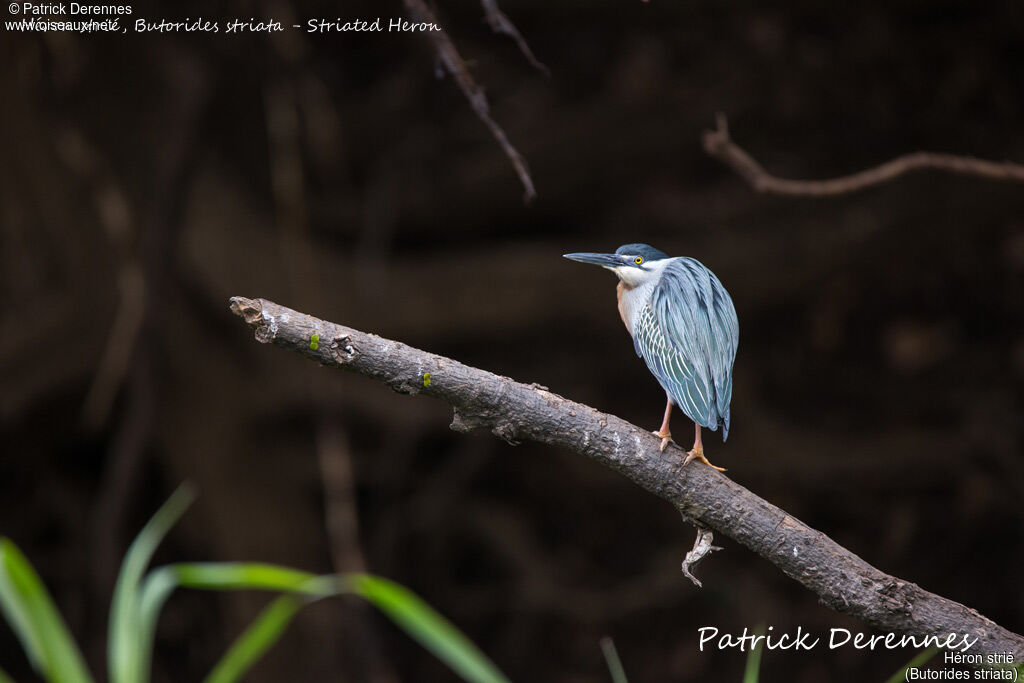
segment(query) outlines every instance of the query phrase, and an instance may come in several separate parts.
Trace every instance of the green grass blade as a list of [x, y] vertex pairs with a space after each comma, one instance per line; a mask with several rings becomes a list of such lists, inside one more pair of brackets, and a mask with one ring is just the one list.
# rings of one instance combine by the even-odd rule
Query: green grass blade
[[0, 683], [14, 683], [13, 679], [4, 671], [0, 668]]
[[238, 590], [247, 589], [302, 593], [313, 596], [324, 596], [338, 594], [337, 580], [332, 577], [318, 577], [308, 573], [264, 563], [179, 563], [158, 568], [149, 573], [141, 587], [138, 626], [139, 640], [144, 649], [140, 663], [143, 671], [147, 671], [158, 618], [164, 604], [174, 590], [180, 586], [197, 589], [216, 590]]
[[509, 683], [507, 679], [479, 649], [455, 627], [409, 590], [398, 584], [382, 578], [363, 574], [353, 574], [346, 577], [350, 589], [373, 604], [407, 633], [464, 679], [473, 683]]
[[147, 575], [139, 590], [136, 643], [138, 643], [137, 666], [143, 681], [148, 680], [151, 669], [152, 652], [155, 645], [155, 636], [157, 621], [163, 605], [178, 585], [172, 573], [165, 567], [152, 571]]
[[904, 683], [906, 680], [907, 669], [919, 667], [931, 659], [940, 649], [933, 646], [922, 651], [916, 655], [903, 667], [889, 678], [886, 683]]
[[232, 683], [238, 680], [262, 657], [264, 653], [278, 641], [295, 615], [305, 602], [297, 597], [288, 595], [275, 599], [238, 638], [205, 679], [203, 683]]
[[148, 672], [142, 667], [152, 649], [152, 642], [142, 642], [142, 636], [152, 637], [141, 629], [140, 583], [151, 559], [159, 544], [192, 502], [194, 494], [190, 486], [181, 485], [154, 515], [132, 543], [123, 561], [114, 591], [108, 635], [108, 667], [112, 683], [141, 683], [148, 678]]
[[310, 573], [267, 563], [182, 563], [169, 566], [173, 572], [178, 585], [191, 588], [210, 590], [269, 590], [300, 593], [315, 596], [335, 595], [339, 592], [337, 578], [328, 576], [320, 577]]
[[[179, 563], [158, 568], [148, 574], [141, 588], [139, 628], [139, 641], [145, 648], [140, 657], [140, 671], [148, 672], [157, 621], [162, 607], [172, 592], [179, 587], [207, 590], [271, 590], [316, 598], [339, 594], [342, 590], [336, 577], [322, 577], [289, 568], [263, 563]], [[267, 608], [235, 643], [210, 674], [207, 680], [224, 681], [237, 680], [277, 641], [286, 628], [294, 614], [305, 602], [294, 597], [284, 596]], [[289, 615], [286, 608], [293, 601], [296, 605]]]
[[[473, 683], [509, 683], [490, 660], [457, 629], [407, 589], [390, 581], [369, 575], [318, 576], [305, 572], [266, 563], [180, 563], [159, 568], [149, 573], [141, 589], [140, 631], [142, 640], [151, 643], [160, 609], [173, 590], [178, 587], [208, 590], [270, 590], [287, 594], [270, 604], [236, 641], [205, 680], [214, 683], [224, 683], [237, 680], [279, 639], [301, 606], [312, 600], [350, 592], [369, 601], [464, 679]], [[143, 660], [148, 670], [148, 653]]]
[[606, 636], [600, 640], [600, 645], [610, 673], [613, 683], [628, 683], [626, 675], [622, 664], [613, 641], [611, 637]]
[[[762, 653], [763, 640], [759, 640], [754, 648], [752, 648], [748, 654], [744, 672], [743, 683], [758, 683]], [[755, 636], [763, 636], [766, 632], [765, 628], [762, 624], [755, 629]]]
[[84, 683], [91, 680], [83, 658], [68, 629], [39, 576], [15, 544], [7, 538], [0, 538], [0, 609], [17, 636], [36, 670], [48, 680], [63, 683]]

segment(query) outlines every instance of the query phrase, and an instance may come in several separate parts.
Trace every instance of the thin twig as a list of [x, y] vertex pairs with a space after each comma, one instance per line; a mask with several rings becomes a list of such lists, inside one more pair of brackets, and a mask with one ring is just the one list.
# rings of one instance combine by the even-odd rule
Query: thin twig
[[971, 609], [880, 571], [839, 544], [712, 469], [698, 465], [682, 467], [684, 452], [676, 446], [659, 452], [660, 441], [649, 432], [618, 418], [543, 390], [383, 338], [312, 317], [263, 299], [231, 298], [231, 310], [253, 328], [257, 341], [291, 349], [323, 365], [343, 368], [381, 381], [400, 393], [429, 395], [448, 402], [455, 410], [452, 428], [461, 432], [484, 427], [506, 441], [532, 440], [573, 450], [618, 471], [649, 492], [671, 502], [683, 516], [703, 528], [720, 532], [764, 557], [819, 596], [822, 603], [884, 631], [921, 637], [952, 634], [977, 640], [970, 651], [977, 653], [1012, 652], [1018, 661], [1024, 660], [1024, 638], [1003, 628]]
[[[509, 141], [504, 131], [491, 116], [488, 102], [482, 90], [471, 76], [467, 66], [445, 31], [438, 30], [427, 32], [435, 47], [438, 58], [445, 69], [454, 79], [478, 117], [488, 128], [497, 142], [511, 162], [524, 188], [524, 202], [529, 202], [537, 196], [525, 159]], [[423, 0], [403, 0], [414, 21], [429, 24], [437, 24], [437, 18]]]
[[528, 62], [550, 79], [550, 71], [547, 66], [538, 60], [520, 32], [510, 19], [499, 8], [496, 0], [480, 0], [485, 15], [485, 19], [494, 32], [508, 35], [513, 39]]
[[702, 142], [707, 154], [728, 166], [755, 189], [760, 192], [794, 196], [833, 196], [847, 194], [890, 181], [907, 173], [924, 170], [934, 170], [1000, 181], [1024, 182], [1024, 165], [1011, 162], [995, 162], [971, 157], [929, 152], [915, 152], [902, 155], [875, 167], [849, 175], [823, 180], [795, 180], [779, 178], [770, 174], [748, 153], [731, 140], [725, 115], [719, 113], [716, 118], [717, 129], [704, 131]]

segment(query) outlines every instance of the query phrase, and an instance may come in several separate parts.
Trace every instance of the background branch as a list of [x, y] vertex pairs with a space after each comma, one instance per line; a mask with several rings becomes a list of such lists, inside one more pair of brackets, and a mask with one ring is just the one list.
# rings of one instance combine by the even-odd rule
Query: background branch
[[924, 170], [936, 170], [955, 174], [973, 176], [1000, 181], [1024, 182], [1024, 165], [1007, 162], [996, 162], [956, 155], [925, 152], [916, 152], [902, 155], [875, 167], [856, 173], [827, 180], [795, 180], [779, 178], [770, 174], [748, 153], [731, 140], [725, 115], [719, 114], [716, 118], [716, 129], [704, 131], [702, 142], [707, 154], [728, 166], [759, 192], [796, 196], [835, 196], [854, 192], [887, 182], [910, 172]]
[[496, 0], [480, 0], [485, 15], [485, 19], [494, 32], [506, 34], [513, 39], [528, 62], [547, 77], [551, 76], [549, 68], [538, 60], [519, 30], [499, 7]]
[[683, 452], [675, 447], [659, 453], [658, 440], [649, 433], [619, 418], [566, 399], [536, 385], [527, 385], [397, 342], [311, 317], [264, 299], [231, 298], [231, 309], [254, 329], [256, 340], [294, 350], [324, 365], [343, 368], [377, 379], [400, 393], [429, 395], [450, 403], [454, 409], [453, 430], [466, 431], [483, 427], [511, 444], [526, 439], [571, 449], [622, 473], [644, 489], [672, 503], [689, 520], [730, 537], [772, 562], [783, 572], [817, 594], [823, 604], [884, 631], [922, 636], [956, 633], [979, 639], [971, 652], [1012, 652], [1017, 662], [1024, 659], [1024, 639], [969, 608], [880, 571], [827, 537], [709, 467], [681, 467]]
[[[512, 164], [524, 188], [524, 202], [530, 202], [537, 195], [526, 161], [509, 140], [501, 126], [492, 118], [487, 98], [470, 73], [466, 64], [453, 43], [444, 30], [426, 32], [434, 45], [439, 62], [455, 81], [478, 117], [487, 127]], [[423, 0], [404, 0], [405, 5], [414, 21], [424, 23], [437, 24], [437, 17]], [[521, 49], [526, 42], [520, 42]]]

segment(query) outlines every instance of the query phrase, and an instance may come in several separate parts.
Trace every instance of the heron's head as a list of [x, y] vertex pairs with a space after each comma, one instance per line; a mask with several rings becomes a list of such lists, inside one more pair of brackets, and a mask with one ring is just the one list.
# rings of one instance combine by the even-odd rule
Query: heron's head
[[661, 264], [659, 262], [669, 258], [667, 254], [646, 244], [635, 243], [621, 246], [613, 254], [595, 253], [572, 253], [563, 255], [568, 259], [584, 263], [599, 265], [614, 272], [627, 287], [634, 287], [659, 274]]

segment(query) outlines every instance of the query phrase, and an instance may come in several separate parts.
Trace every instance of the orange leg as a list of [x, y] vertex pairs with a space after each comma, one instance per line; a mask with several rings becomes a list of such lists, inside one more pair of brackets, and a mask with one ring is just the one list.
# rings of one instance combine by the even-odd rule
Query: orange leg
[[671, 413], [673, 405], [670, 398], [668, 399], [664, 415], [663, 423], [658, 431], [652, 433], [662, 439], [659, 450], [664, 451], [668, 444], [672, 442], [672, 439], [669, 426]]
[[692, 449], [688, 452], [683, 464], [683, 467], [693, 460], [697, 460], [719, 471], [725, 471], [725, 468], [715, 466], [708, 461], [704, 455], [701, 438], [701, 426], [695, 423], [695, 441]]

